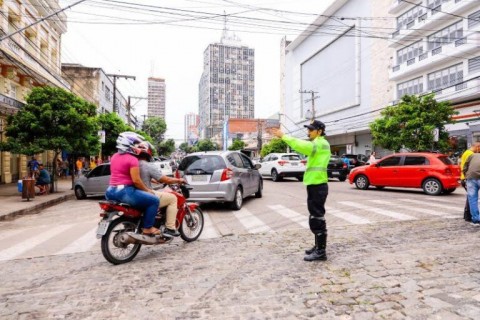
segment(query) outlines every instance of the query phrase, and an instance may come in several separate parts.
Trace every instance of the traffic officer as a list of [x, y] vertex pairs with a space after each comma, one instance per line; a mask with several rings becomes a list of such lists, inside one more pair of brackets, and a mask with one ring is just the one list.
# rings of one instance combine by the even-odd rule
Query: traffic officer
[[314, 119], [310, 124], [305, 126], [308, 130], [308, 136], [310, 141], [301, 140], [284, 134], [280, 129], [273, 129], [271, 133], [280, 138], [294, 150], [308, 157], [305, 171], [303, 181], [307, 188], [307, 204], [310, 215], [309, 220], [309, 226], [315, 237], [315, 246], [305, 251], [306, 255], [304, 261], [327, 260], [326, 250], [327, 232], [325, 216], [325, 204], [328, 193], [328, 181], [327, 168], [331, 154], [329, 142], [325, 139], [325, 126], [323, 122]]

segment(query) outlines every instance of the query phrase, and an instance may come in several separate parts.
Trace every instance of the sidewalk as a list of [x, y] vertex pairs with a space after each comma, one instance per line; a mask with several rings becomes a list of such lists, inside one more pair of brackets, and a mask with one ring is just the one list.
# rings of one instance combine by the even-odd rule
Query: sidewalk
[[0, 184], [0, 221], [5, 220], [12, 219], [17, 216], [27, 214], [34, 214], [45, 208], [49, 207], [61, 202], [75, 198], [72, 188], [71, 176], [69, 179], [65, 179], [57, 180], [57, 192], [46, 195], [36, 196], [28, 201], [22, 198], [21, 192], [18, 192], [17, 183], [4, 184]]

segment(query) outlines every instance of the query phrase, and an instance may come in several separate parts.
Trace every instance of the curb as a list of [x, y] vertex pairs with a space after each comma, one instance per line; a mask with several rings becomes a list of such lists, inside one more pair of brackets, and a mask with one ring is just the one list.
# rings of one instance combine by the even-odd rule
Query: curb
[[34, 214], [38, 211], [55, 205], [75, 198], [75, 194], [67, 194], [69, 195], [64, 195], [57, 198], [52, 199], [35, 205], [27, 208], [14, 211], [8, 213], [1, 216], [0, 217], [0, 221], [11, 220], [13, 220], [15, 217], [23, 215]]

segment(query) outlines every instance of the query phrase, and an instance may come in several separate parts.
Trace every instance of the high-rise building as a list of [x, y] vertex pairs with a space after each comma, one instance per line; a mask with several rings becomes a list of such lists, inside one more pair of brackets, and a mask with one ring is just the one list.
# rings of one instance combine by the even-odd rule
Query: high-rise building
[[185, 115], [184, 120], [184, 126], [185, 124], [184, 133], [184, 141], [188, 143], [189, 145], [193, 145], [198, 141], [199, 137], [199, 133], [198, 129], [200, 120], [198, 115], [194, 113], [189, 113]]
[[202, 74], [199, 86], [199, 101], [200, 133], [202, 138], [212, 139], [215, 142], [221, 144], [224, 125], [229, 118], [242, 118], [247, 119], [254, 118], [254, 49], [248, 47], [242, 44], [236, 36], [230, 34], [226, 27], [226, 23], [220, 43], [209, 44], [204, 53], [204, 70]]
[[165, 96], [166, 88], [165, 79], [159, 78], [150, 77], [148, 80], [148, 107], [147, 111], [148, 117], [160, 117], [164, 119], [166, 114], [165, 111]]

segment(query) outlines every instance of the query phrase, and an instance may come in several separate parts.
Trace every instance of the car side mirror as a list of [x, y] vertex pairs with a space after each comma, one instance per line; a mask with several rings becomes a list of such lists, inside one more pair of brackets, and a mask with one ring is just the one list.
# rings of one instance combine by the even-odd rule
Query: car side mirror
[[256, 163], [254, 166], [255, 169], [257, 170], [261, 168], [261, 164], [260, 163]]

